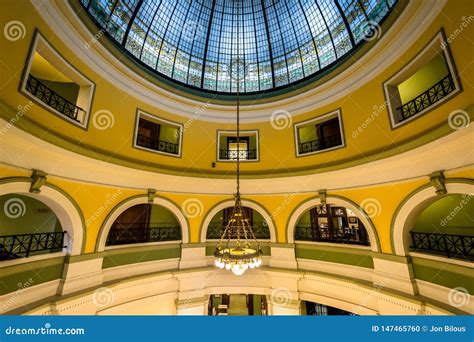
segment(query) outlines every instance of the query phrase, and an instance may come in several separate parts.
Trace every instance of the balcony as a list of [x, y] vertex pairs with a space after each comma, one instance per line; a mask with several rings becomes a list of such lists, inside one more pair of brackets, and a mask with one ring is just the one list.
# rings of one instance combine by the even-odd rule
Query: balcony
[[399, 121], [402, 122], [408, 119], [421, 112], [427, 108], [431, 106], [445, 97], [456, 89], [452, 76], [448, 75], [441, 80], [430, 88], [405, 104], [397, 108], [401, 113], [402, 117], [403, 118]]
[[136, 145], [157, 151], [173, 154], [178, 155], [179, 155], [179, 145], [174, 143], [168, 142], [153, 138], [151, 138], [141, 134], [137, 134], [137, 140]]
[[298, 144], [298, 148], [299, 154], [311, 153], [312, 152], [319, 151], [330, 148], [338, 146], [342, 144], [341, 135], [334, 135], [323, 138], [310, 141], [301, 143]]
[[324, 242], [348, 244], [369, 246], [370, 242], [367, 233], [365, 229], [343, 228], [335, 228], [331, 229], [329, 228], [301, 226], [297, 226], [295, 233], [295, 240], [303, 241]]
[[128, 224], [116, 224], [110, 231], [107, 238], [106, 245], [109, 246], [153, 242], [176, 241], [181, 240], [181, 227], [176, 225], [175, 223], [155, 225], [151, 227], [141, 224], [132, 223]]
[[243, 150], [239, 150], [239, 153], [237, 153], [237, 150], [221, 150], [223, 149], [219, 150], [219, 159], [222, 160], [237, 160], [238, 155], [240, 160], [257, 160], [257, 153], [256, 149]]
[[422, 232], [417, 232], [411, 231], [412, 244], [410, 247], [411, 251], [417, 251], [441, 255], [450, 258], [466, 259], [472, 261], [474, 260], [474, 236], [457, 235]]
[[[261, 240], [270, 240], [270, 232], [268, 226], [263, 222], [254, 222], [251, 226], [253, 232], [254, 232], [256, 239]], [[223, 233], [225, 225], [221, 224], [210, 224], [207, 231], [206, 238], [209, 239], [220, 239]], [[237, 236], [233, 234], [232, 238], [237, 238]]]
[[[65, 248], [64, 241], [65, 232], [54, 232], [50, 233], [42, 233], [28, 234], [14, 235], [0, 236], [0, 261], [29, 257], [33, 253], [38, 254], [42, 254], [54, 252], [58, 252]], [[46, 252], [44, 253], [38, 253], [40, 252]]]
[[55, 92], [46, 85], [36, 78], [30, 74], [28, 77], [26, 85], [26, 90], [35, 97], [42, 102], [66, 117], [75, 121], [81, 124], [80, 118], [85, 116], [85, 111]]

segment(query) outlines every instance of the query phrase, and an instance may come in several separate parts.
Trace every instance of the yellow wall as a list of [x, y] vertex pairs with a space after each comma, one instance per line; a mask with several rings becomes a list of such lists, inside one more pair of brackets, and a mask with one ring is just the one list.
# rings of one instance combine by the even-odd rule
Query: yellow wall
[[[91, 155], [92, 157], [148, 170], [187, 173], [199, 176], [218, 176], [229, 177], [234, 163], [218, 163], [214, 169], [210, 164], [216, 159], [216, 130], [221, 129], [231, 130], [235, 128], [235, 124], [210, 123], [198, 119], [189, 124], [184, 133], [181, 159], [134, 148], [132, 143], [135, 118], [137, 108], [170, 120], [186, 124], [188, 119], [150, 105], [116, 87], [113, 83], [108, 81], [106, 74], [95, 73], [81, 56], [71, 51], [41, 18], [29, 1], [6, 2], [0, 15], [1, 22], [20, 21], [26, 26], [25, 38], [15, 41], [9, 41], [2, 36], [0, 40], [0, 50], [9, 52], [3, 55], [0, 65], [0, 79], [7, 80], [0, 90], [0, 99], [12, 108], [28, 103], [28, 99], [18, 91], [23, 66], [36, 28], [41, 32], [66, 59], [96, 84], [96, 88], [91, 113], [104, 109], [114, 113], [114, 126], [106, 130], [98, 130], [89, 122], [88, 131], [78, 128], [37, 105], [28, 111], [19, 125], [43, 139], [71, 148], [79, 146], [77, 152]], [[467, 108], [473, 103], [474, 91], [469, 85], [474, 83], [474, 67], [470, 50], [466, 48], [466, 43], [473, 34], [473, 24], [462, 30], [450, 44], [456, 66], [461, 72], [462, 93], [423, 116], [395, 130], [391, 130], [387, 110], [383, 108], [371, 123], [360, 134], [352, 135], [374, 112], [374, 106], [383, 106], [385, 100], [381, 84], [414, 58], [443, 26], [447, 36], [460, 28], [458, 21], [445, 18], [461, 18], [465, 13], [462, 6], [450, 0], [431, 25], [406, 53], [400, 56], [396, 62], [381, 69], [378, 75], [348, 95], [334, 102], [293, 118], [293, 123], [300, 122], [341, 108], [347, 147], [323, 153], [296, 158], [293, 125], [283, 130], [275, 130], [268, 121], [242, 125], [242, 129], [258, 129], [260, 137], [260, 162], [242, 165], [242, 173], [246, 176], [271, 174], [277, 176], [299, 172], [315, 172], [313, 165], [322, 165], [326, 168], [336, 168], [353, 163], [362, 163], [361, 154], [368, 157], [392, 149], [397, 152], [414, 147], [409, 143], [420, 136], [425, 142], [433, 138], [433, 132], [441, 126], [440, 135], [452, 132], [447, 125], [447, 117], [452, 111]], [[9, 116], [0, 105], [0, 116]], [[43, 135], [45, 121], [50, 132]], [[379, 139], [382, 129], [385, 139]]]

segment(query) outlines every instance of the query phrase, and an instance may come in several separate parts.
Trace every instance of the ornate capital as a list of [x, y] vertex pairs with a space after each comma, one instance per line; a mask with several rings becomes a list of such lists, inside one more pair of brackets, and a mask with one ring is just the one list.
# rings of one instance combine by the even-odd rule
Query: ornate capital
[[153, 203], [156, 196], [156, 190], [154, 189], [148, 189], [148, 203]]
[[31, 176], [31, 183], [29, 191], [31, 193], [40, 193], [40, 189], [46, 182], [46, 180], [47, 174], [42, 171], [38, 170], [33, 170], [33, 172]]
[[443, 171], [437, 171], [430, 174], [430, 182], [432, 185], [436, 190], [436, 194], [439, 195], [443, 195], [447, 194], [447, 190], [445, 184], [445, 177]]

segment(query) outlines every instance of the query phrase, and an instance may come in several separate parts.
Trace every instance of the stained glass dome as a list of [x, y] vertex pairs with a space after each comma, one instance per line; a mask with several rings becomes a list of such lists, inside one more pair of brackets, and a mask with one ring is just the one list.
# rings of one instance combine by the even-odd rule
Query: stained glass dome
[[257, 93], [286, 87], [313, 77], [333, 66], [365, 41], [376, 38], [380, 35], [380, 24], [390, 12], [397, 0], [166, 0], [144, 1], [140, 0], [80, 0], [82, 5], [100, 28], [131, 57], [160, 76], [189, 87], [217, 93], [235, 93], [237, 89], [237, 71], [244, 74], [240, 81], [240, 93]]

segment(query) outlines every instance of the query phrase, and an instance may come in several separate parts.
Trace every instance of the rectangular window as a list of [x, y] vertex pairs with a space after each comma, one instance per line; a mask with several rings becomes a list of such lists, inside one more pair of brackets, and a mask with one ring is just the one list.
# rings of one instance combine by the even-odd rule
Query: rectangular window
[[30, 54], [24, 70], [23, 77], [20, 86], [20, 91], [25, 95], [51, 112], [68, 121], [83, 128], [86, 128], [93, 96], [95, 85], [77, 70], [52, 47], [41, 34], [37, 31], [33, 40]]
[[135, 135], [134, 147], [171, 156], [181, 156], [182, 128], [183, 128], [181, 124], [162, 119], [142, 111], [138, 110], [137, 115]]
[[436, 36], [412, 61], [399, 71], [383, 84], [385, 96], [387, 100], [392, 128], [395, 128], [420, 116], [426, 113], [450, 99], [453, 96], [461, 91], [461, 86], [458, 78], [455, 72], [455, 66], [449, 51], [448, 44], [444, 36], [443, 31], [440, 31]]
[[346, 146], [345, 145], [343, 133], [340, 109], [335, 111], [330, 113], [310, 120], [294, 124], [295, 134], [296, 152], [297, 156], [309, 155]]
[[241, 131], [240, 134], [239, 141], [237, 141], [237, 136], [236, 131], [218, 131], [217, 140], [218, 138], [217, 149], [217, 161], [237, 161], [237, 155], [241, 161], [259, 161], [258, 140], [258, 131]]

